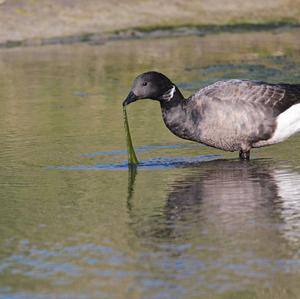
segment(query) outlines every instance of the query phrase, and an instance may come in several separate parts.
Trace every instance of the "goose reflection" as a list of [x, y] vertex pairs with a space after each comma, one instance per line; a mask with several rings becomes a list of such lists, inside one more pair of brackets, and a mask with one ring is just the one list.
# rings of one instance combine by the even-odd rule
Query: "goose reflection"
[[143, 215], [138, 215], [134, 210], [134, 198], [132, 192], [136, 172], [131, 172], [128, 202], [128, 207], [132, 220], [132, 224], [136, 234], [145, 237], [152, 237], [163, 241], [181, 238], [213, 238], [221, 240], [226, 240], [233, 243], [239, 243], [252, 241], [255, 246], [259, 246], [268, 242], [273, 246], [283, 237], [295, 244], [300, 245], [300, 174], [293, 170], [276, 165], [272, 161], [262, 160], [255, 160], [248, 163], [240, 163], [239, 161], [221, 160], [202, 163], [194, 167], [182, 168], [183, 175], [178, 178], [169, 186], [164, 207], [153, 215], [148, 211], [144, 211]]

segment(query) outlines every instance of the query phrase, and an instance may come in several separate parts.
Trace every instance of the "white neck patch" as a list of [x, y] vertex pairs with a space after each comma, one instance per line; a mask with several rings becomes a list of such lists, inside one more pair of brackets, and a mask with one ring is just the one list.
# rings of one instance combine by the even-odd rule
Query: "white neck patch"
[[165, 91], [167, 92], [163, 94], [162, 99], [167, 101], [168, 102], [172, 99], [176, 90], [175, 85], [173, 85], [172, 88], [167, 91]]

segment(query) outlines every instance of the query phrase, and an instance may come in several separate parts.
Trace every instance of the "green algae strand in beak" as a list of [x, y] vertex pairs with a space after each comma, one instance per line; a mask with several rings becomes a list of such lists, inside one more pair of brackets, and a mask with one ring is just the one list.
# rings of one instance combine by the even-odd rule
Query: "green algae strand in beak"
[[126, 109], [126, 106], [123, 106], [124, 125], [125, 129], [126, 137], [127, 148], [128, 154], [128, 164], [131, 165], [138, 165], [138, 160], [134, 150], [130, 133], [129, 126]]

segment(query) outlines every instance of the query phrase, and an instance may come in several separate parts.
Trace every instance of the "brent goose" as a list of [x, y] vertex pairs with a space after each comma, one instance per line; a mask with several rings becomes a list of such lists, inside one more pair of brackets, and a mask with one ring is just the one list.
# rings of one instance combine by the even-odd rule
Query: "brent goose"
[[177, 136], [185, 139], [194, 141], [227, 151], [239, 151], [239, 157], [243, 160], [250, 160], [250, 149], [274, 144], [285, 140], [293, 134], [300, 131], [300, 85], [279, 83], [280, 84], [272, 84], [260, 81], [234, 79], [225, 81], [219, 81], [202, 89], [185, 99], [175, 84], [170, 81], [166, 76], [160, 73], [151, 71], [141, 74], [134, 80], [131, 90], [122, 105], [126, 105], [140, 99], [150, 99], [160, 101], [163, 119], [169, 130]]

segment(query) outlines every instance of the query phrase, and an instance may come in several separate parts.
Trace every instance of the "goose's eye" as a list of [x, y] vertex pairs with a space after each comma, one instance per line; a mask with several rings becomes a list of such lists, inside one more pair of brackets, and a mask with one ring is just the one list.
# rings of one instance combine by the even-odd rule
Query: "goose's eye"
[[149, 83], [146, 82], [143, 82], [142, 85], [145, 86]]

